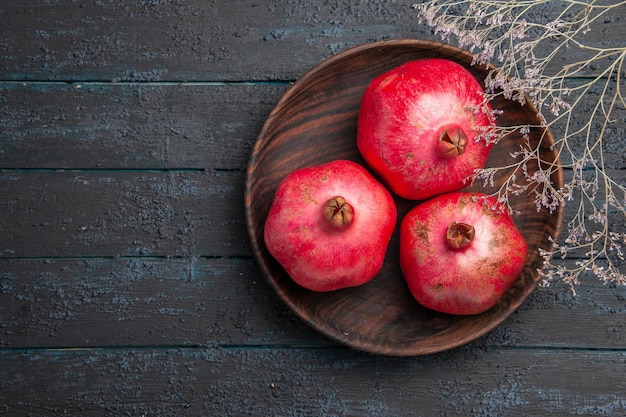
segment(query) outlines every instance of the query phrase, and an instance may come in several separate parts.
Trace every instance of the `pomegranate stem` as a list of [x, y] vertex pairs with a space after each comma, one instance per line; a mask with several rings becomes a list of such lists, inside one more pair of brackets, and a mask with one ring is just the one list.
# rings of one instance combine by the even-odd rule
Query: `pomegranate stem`
[[453, 158], [464, 153], [468, 142], [468, 137], [460, 127], [456, 125], [449, 125], [444, 127], [438, 139], [436, 151], [437, 151], [438, 155], [444, 158]]
[[323, 217], [326, 223], [331, 229], [340, 231], [349, 227], [354, 222], [354, 208], [341, 196], [335, 196], [326, 202], [323, 207]]
[[448, 227], [446, 233], [446, 242], [451, 248], [458, 249], [464, 248], [470, 245], [475, 235], [475, 230], [473, 226], [465, 223], [459, 222], [452, 222]]

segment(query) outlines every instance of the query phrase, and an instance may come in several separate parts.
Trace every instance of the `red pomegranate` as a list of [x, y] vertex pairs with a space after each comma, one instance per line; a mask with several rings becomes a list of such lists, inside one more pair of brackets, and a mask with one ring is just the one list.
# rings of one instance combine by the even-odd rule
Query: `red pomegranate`
[[493, 124], [491, 109], [484, 100], [484, 93], [481, 86], [468, 70], [453, 61], [434, 58], [408, 62], [375, 78], [367, 88], [362, 99], [358, 120], [357, 147], [370, 167], [377, 172], [392, 191], [406, 199], [421, 200], [441, 193], [459, 190], [464, 186], [475, 170], [484, 166], [492, 144], [479, 140], [479, 135], [485, 133]]
[[491, 197], [476, 193], [454, 192], [435, 197], [413, 208], [404, 218], [400, 227], [400, 266], [409, 288], [416, 300], [425, 307], [442, 312], [461, 315], [468, 315], [482, 313], [495, 305], [524, 269], [528, 250], [526, 241], [515, 225], [510, 215]]
[[338, 160], [312, 167], [302, 168], [291, 173], [279, 184], [265, 224], [264, 237], [268, 251], [282, 266], [295, 282], [306, 288], [317, 291], [328, 291], [365, 284], [381, 270], [389, 242], [396, 223], [397, 211], [391, 194], [362, 166], [349, 160]]

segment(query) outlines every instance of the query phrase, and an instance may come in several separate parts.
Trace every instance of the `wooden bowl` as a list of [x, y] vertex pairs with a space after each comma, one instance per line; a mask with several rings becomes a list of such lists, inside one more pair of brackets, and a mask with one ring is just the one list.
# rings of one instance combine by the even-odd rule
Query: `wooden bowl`
[[[269, 116], [253, 148], [246, 177], [245, 204], [247, 223], [253, 252], [263, 272], [278, 295], [300, 318], [328, 338], [359, 350], [379, 354], [399, 356], [421, 355], [447, 350], [467, 343], [492, 330], [517, 309], [536, 287], [540, 279], [536, 271], [542, 264], [539, 248], [550, 249], [549, 237], [557, 238], [562, 221], [562, 209], [550, 214], [547, 210], [537, 211], [533, 196], [522, 195], [511, 200], [511, 205], [521, 213], [514, 216], [516, 224], [527, 240], [529, 247], [528, 263], [521, 275], [497, 305], [481, 315], [457, 316], [431, 311], [420, 306], [411, 295], [401, 273], [398, 260], [399, 245], [397, 228], [392, 238], [382, 270], [372, 281], [359, 287], [324, 293], [309, 291], [297, 285], [267, 251], [263, 238], [264, 223], [279, 182], [293, 170], [337, 159], [349, 159], [365, 165], [356, 147], [356, 136], [358, 112], [364, 90], [375, 77], [390, 69], [410, 60], [434, 57], [446, 58], [462, 64], [482, 83], [490, 67], [471, 65], [473, 55], [460, 49], [435, 42], [415, 40], [391, 40], [362, 45], [329, 58], [308, 72], [285, 93]], [[504, 110], [497, 120], [500, 126], [513, 126], [522, 124], [539, 125], [537, 110], [530, 104], [522, 105], [503, 99], [492, 102], [494, 108]], [[510, 153], [518, 150], [523, 140], [521, 134], [515, 133], [508, 136], [492, 149], [486, 166], [503, 166], [511, 163]], [[554, 139], [549, 131], [537, 128], [530, 132], [531, 144], [541, 143], [541, 158], [548, 162], [558, 161], [558, 155], [549, 149]], [[398, 225], [408, 210], [418, 203], [397, 197]], [[563, 185], [562, 170], [553, 174], [551, 180], [557, 188]], [[466, 189], [489, 192], [482, 184], [476, 184]], [[495, 187], [499, 187], [503, 176], [497, 176]], [[528, 165], [530, 170], [537, 169], [536, 161]]]

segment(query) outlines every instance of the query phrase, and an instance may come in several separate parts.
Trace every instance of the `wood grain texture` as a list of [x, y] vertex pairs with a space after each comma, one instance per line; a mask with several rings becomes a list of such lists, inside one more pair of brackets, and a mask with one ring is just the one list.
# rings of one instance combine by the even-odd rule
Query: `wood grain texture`
[[540, 351], [512, 349], [496, 350], [464, 349], [418, 358], [388, 358], [357, 353], [346, 349], [223, 349], [210, 346], [190, 349], [83, 350], [71, 351], [42, 350], [26, 356], [15, 352], [0, 352], [0, 363], [14, 363], [11, 368], [0, 367], [0, 413], [17, 417], [35, 415], [59, 416], [64, 415], [98, 416], [103, 415], [158, 416], [292, 416], [313, 415], [353, 417], [372, 416], [508, 416], [605, 416], [620, 415], [626, 402], [623, 352], [599, 351]]
[[0, 83], [0, 168], [128, 169], [241, 169], [246, 166], [251, 147], [267, 115], [289, 84], [221, 84], [211, 83], [179, 84], [41, 83]]
[[[356, 3], [347, 1], [322, 3], [300, 0], [282, 0], [192, 1], [80, 2], [71, 0], [41, 1], [5, 0], [0, 6], [0, 79], [7, 80], [121, 81], [294, 80], [320, 61], [342, 50], [372, 41], [394, 38], [410, 38], [438, 40], [425, 25], [418, 24], [418, 14], [412, 7], [413, 2], [376, 0]], [[621, 9], [593, 26], [585, 38], [590, 45], [614, 46], [621, 45], [621, 23], [626, 16], [626, 12]], [[558, 5], [546, 5], [538, 10], [537, 17], [558, 16]], [[585, 53], [575, 48], [566, 51], [572, 63], [584, 59]]]
[[[77, 170], [6, 170], [0, 173], [0, 258], [57, 257], [163, 256], [191, 258], [205, 256], [251, 256], [244, 211], [244, 191], [245, 173], [238, 171], [212, 171]], [[572, 218], [578, 209], [575, 205], [565, 205], [565, 218]], [[626, 225], [617, 223], [614, 230], [626, 232]], [[610, 171], [614, 178], [618, 178], [622, 171]]]
[[[26, 349], [30, 347], [63, 348], [80, 348], [166, 346], [192, 347], [209, 343], [221, 346], [264, 346], [269, 349], [278, 346], [325, 348], [338, 345], [324, 337], [295, 316], [277, 296], [261, 274], [256, 262], [250, 258], [116, 258], [65, 259], [0, 259], [0, 349]], [[626, 342], [626, 288], [605, 286], [586, 276], [574, 297], [567, 285], [555, 283], [549, 288], [538, 288], [517, 311], [495, 329], [471, 344], [472, 348], [509, 347], [541, 349], [556, 348], [621, 349]]]
[[243, 211], [243, 193], [244, 173], [235, 171], [105, 171], [88, 171], [84, 172], [60, 171], [12, 171], [0, 172], [0, 194], [2, 198], [0, 225], [0, 254], [7, 257], [128, 256], [232, 256], [250, 254]]
[[289, 312], [258, 273], [258, 268], [251, 258], [141, 258], [48, 259], [42, 260], [0, 260], [0, 348], [27, 348], [32, 346], [53, 348], [133, 346], [196, 346], [206, 344], [229, 346], [246, 345], [262, 345], [319, 346], [330, 345]]
[[[244, 169], [248, 161], [253, 144], [271, 110], [289, 87], [291, 83], [119, 83], [0, 83], [0, 169], [50, 168], [55, 169]], [[611, 124], [603, 142], [605, 166], [612, 169], [626, 169], [626, 158], [622, 139], [626, 133], [626, 120], [617, 119]], [[584, 114], [598, 101], [600, 93], [593, 89], [582, 100], [579, 107]], [[580, 156], [586, 139], [581, 135], [568, 142]], [[555, 137], [559, 138], [564, 130], [565, 122], [557, 122], [552, 127]], [[580, 129], [586, 118], [574, 118], [571, 128]], [[568, 153], [563, 153], [563, 164], [571, 162]], [[594, 127], [591, 131], [591, 138], [595, 137], [600, 128]]]

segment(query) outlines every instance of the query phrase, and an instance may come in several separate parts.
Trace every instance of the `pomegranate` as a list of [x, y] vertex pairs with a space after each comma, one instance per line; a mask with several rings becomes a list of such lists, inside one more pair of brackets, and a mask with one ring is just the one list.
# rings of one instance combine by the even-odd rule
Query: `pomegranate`
[[390, 239], [396, 223], [397, 213], [395, 204], [389, 191], [362, 166], [354, 162], [346, 160], [338, 160], [312, 167], [302, 168], [291, 173], [279, 184], [265, 224], [264, 235], [265, 243], [270, 254], [279, 262], [294, 281], [303, 287], [317, 291], [329, 291], [363, 284], [371, 280], [381, 269]]
[[420, 204], [407, 213], [400, 226], [400, 267], [410, 290], [419, 303], [430, 309], [451, 314], [468, 315], [481, 313], [495, 305], [520, 274], [525, 265], [528, 250], [526, 241], [515, 225], [509, 213], [492, 197], [477, 193], [453, 192], [435, 197]]
[[366, 89], [361, 104], [358, 120], [357, 146], [369, 166], [380, 175], [382, 179], [393, 192], [407, 199], [418, 200], [462, 188], [475, 170], [484, 166], [492, 144], [479, 140], [479, 135], [493, 125], [492, 113], [488, 103], [484, 102], [484, 91], [472, 74], [462, 66], [450, 60], [434, 58], [407, 62], [375, 78]]

